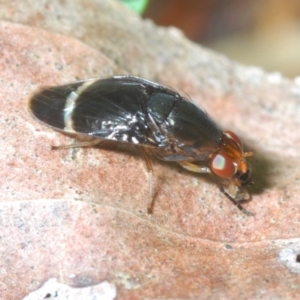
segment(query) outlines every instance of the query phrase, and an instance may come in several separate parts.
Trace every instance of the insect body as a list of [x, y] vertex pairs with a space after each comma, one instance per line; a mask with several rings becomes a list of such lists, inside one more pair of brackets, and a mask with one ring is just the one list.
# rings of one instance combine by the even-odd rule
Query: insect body
[[[41, 88], [32, 95], [29, 100], [29, 110], [36, 118], [57, 130], [91, 136], [101, 141], [108, 140], [133, 144], [140, 146], [146, 159], [149, 173], [152, 169], [151, 163], [146, 154], [150, 153], [165, 161], [174, 161], [190, 171], [201, 173], [209, 173], [213, 175], [222, 192], [241, 209], [248, 212], [240, 206], [240, 201], [249, 200], [251, 195], [244, 188], [250, 182], [251, 170], [246, 161], [246, 157], [253, 154], [249, 152], [243, 152], [242, 142], [233, 132], [221, 130], [207, 114], [192, 102], [171, 89], [153, 82], [141, 78], [130, 76], [117, 76], [105, 79], [94, 79], [58, 86]], [[89, 145], [96, 145], [97, 141]], [[85, 146], [90, 144], [84, 143]]]

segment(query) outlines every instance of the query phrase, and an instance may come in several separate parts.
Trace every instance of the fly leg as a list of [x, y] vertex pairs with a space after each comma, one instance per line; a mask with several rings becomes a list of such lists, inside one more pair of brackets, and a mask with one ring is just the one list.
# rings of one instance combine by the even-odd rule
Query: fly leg
[[63, 145], [55, 146], [51, 146], [51, 150], [69, 149], [72, 148], [86, 147], [90, 147], [95, 146], [101, 143], [102, 141], [103, 140], [99, 140], [95, 139], [95, 140], [79, 142], [71, 143], [73, 144]]
[[196, 165], [192, 163], [185, 161], [180, 161], [182, 162], [178, 162], [182, 167], [190, 171], [198, 173], [211, 173], [211, 172], [210, 168], [206, 167], [207, 166], [202, 166]]
[[243, 213], [248, 216], [254, 216], [254, 214], [246, 209], [241, 205], [242, 204], [232, 198], [223, 190], [221, 190], [228, 199]]
[[153, 198], [152, 179], [153, 169], [151, 161], [149, 158], [149, 157], [145, 148], [141, 147], [140, 147], [143, 157], [146, 163], [147, 170], [148, 176], [148, 201], [147, 212], [148, 214], [152, 214], [153, 206], [154, 199]]
[[[197, 173], [212, 173], [209, 167], [196, 165], [190, 162], [184, 161], [183, 161], [178, 163], [184, 168], [190, 171]], [[219, 187], [222, 193], [224, 193], [229, 200], [241, 211], [248, 216], [253, 216], [253, 213], [250, 212], [244, 208], [238, 200], [234, 199], [226, 189], [220, 185], [219, 186]], [[230, 185], [229, 188], [235, 188], [235, 185], [233, 186]], [[246, 199], [241, 199], [244, 200], [248, 200]]]

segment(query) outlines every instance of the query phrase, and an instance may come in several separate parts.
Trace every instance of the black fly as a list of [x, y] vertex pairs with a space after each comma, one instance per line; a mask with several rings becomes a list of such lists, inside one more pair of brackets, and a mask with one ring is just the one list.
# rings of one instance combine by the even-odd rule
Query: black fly
[[130, 76], [116, 76], [105, 79], [91, 79], [61, 86], [47, 87], [42, 88], [33, 93], [29, 99], [29, 110], [34, 117], [56, 130], [95, 137], [94, 141], [55, 147], [53, 148], [64, 148], [82, 146], [93, 146], [105, 140], [134, 144], [140, 146], [147, 165], [149, 176], [149, 190], [150, 200], [148, 206], [148, 213], [152, 211], [152, 201], [151, 182], [152, 166], [147, 154], [153, 154], [162, 160], [178, 162], [183, 168], [199, 173], [209, 173], [214, 176], [222, 192], [243, 211], [247, 214], [251, 214], [240, 205], [241, 201], [250, 200], [250, 195], [244, 188], [250, 181], [251, 171], [245, 157], [251, 156], [252, 152], [243, 152], [243, 146], [237, 135], [230, 131], [222, 131], [208, 115], [192, 102], [184, 98], [171, 89], [153, 82], [141, 78]]

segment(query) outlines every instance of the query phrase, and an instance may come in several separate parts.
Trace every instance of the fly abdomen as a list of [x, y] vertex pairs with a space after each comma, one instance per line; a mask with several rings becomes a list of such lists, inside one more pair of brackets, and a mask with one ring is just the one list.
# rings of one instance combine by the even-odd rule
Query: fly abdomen
[[71, 113], [73, 109], [68, 109], [69, 104], [67, 100], [71, 97], [75, 95], [78, 88], [84, 84], [84, 82], [78, 82], [76, 83], [54, 87], [49, 87], [38, 89], [31, 97], [29, 103], [29, 109], [32, 114], [38, 119], [43, 122], [57, 129], [61, 130], [66, 131], [66, 119], [68, 119], [70, 111]]

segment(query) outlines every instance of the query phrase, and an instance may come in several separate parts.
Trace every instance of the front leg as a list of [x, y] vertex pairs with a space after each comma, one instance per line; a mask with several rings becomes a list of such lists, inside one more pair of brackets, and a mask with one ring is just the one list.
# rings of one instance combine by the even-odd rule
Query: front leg
[[209, 167], [205, 166], [201, 166], [194, 164], [190, 162], [184, 161], [180, 162], [178, 162], [182, 167], [190, 171], [198, 173], [207, 173], [211, 174], [211, 171]]
[[[240, 190], [236, 188], [238, 188], [238, 186], [233, 183], [229, 184], [230, 185], [226, 188], [219, 183], [219, 188], [234, 205], [245, 214], [248, 216], [254, 216], [252, 215], [254, 214], [247, 210], [241, 205], [240, 201], [246, 200], [250, 199], [248, 193], [243, 194], [243, 198], [242, 196], [241, 199], [235, 199], [237, 194]], [[212, 173], [209, 167], [204, 166], [200, 166], [192, 163], [190, 162], [184, 161], [178, 163], [184, 168], [190, 171], [198, 173]]]

